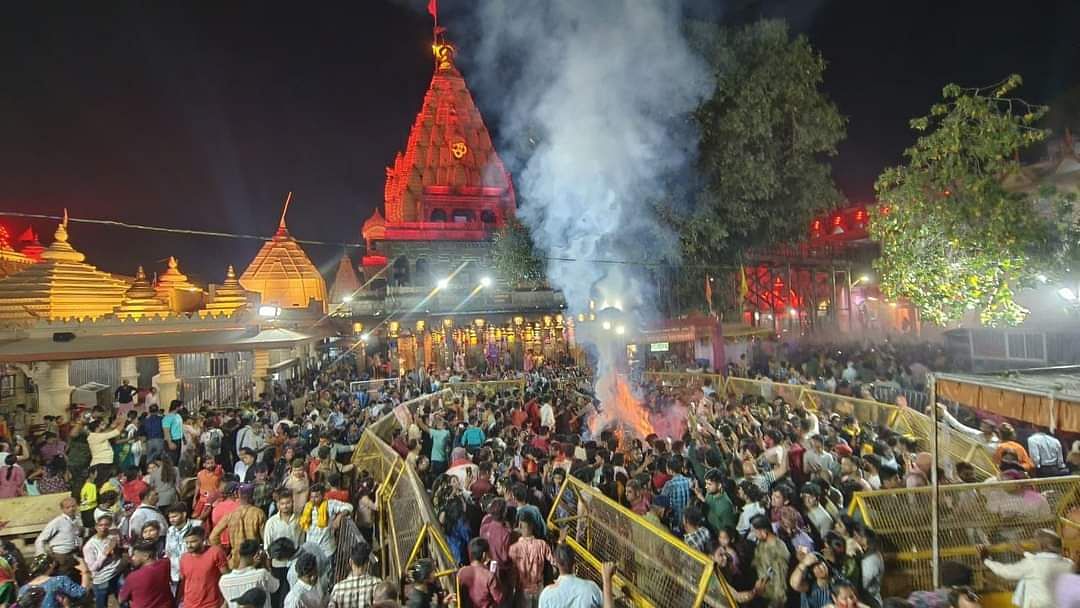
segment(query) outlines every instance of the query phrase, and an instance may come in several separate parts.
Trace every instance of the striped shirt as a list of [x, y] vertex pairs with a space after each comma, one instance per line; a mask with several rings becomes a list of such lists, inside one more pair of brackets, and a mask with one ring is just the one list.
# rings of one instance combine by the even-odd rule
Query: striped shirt
[[254, 588], [261, 588], [267, 593], [263, 608], [270, 608], [270, 596], [279, 589], [279, 581], [266, 569], [248, 567], [235, 570], [221, 576], [218, 582], [219, 588], [229, 608], [239, 608], [236, 600], [248, 590]]
[[334, 587], [330, 597], [328, 608], [367, 608], [372, 605], [375, 588], [380, 584], [380, 579], [367, 574], [351, 575], [337, 583]]

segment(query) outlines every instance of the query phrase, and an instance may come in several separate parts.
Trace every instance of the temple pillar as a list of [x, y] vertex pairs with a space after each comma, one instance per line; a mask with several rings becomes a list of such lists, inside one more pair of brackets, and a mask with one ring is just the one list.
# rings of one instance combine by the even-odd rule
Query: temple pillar
[[255, 398], [260, 393], [269, 393], [272, 388], [272, 382], [269, 371], [270, 363], [270, 350], [256, 350], [253, 352], [252, 375], [252, 380], [255, 386]]
[[123, 357], [119, 359], [119, 381], [127, 380], [131, 386], [138, 388], [139, 375], [137, 370], [136, 357]]
[[154, 377], [152, 383], [158, 390], [158, 398], [162, 408], [167, 412], [170, 402], [178, 398], [179, 381], [176, 375], [175, 361], [172, 355], [164, 354], [157, 355], [158, 365], [158, 373]]
[[38, 417], [49, 415], [66, 417], [71, 405], [71, 394], [74, 389], [69, 382], [70, 361], [55, 361], [51, 362], [39, 362], [28, 365], [18, 365], [25, 375], [32, 379], [37, 388], [38, 404]]

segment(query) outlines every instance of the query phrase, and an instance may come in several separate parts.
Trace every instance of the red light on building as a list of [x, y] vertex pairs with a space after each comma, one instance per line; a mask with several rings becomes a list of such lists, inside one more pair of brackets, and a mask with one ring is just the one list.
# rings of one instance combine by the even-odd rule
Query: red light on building
[[811, 230], [815, 232], [820, 232], [822, 229], [822, 221], [819, 219], [815, 219], [812, 223]]
[[838, 214], [834, 214], [831, 219], [831, 224], [834, 226], [841, 226], [843, 221], [842, 215]]
[[860, 208], [855, 212], [854, 216], [855, 222], [861, 224], [866, 221], [867, 217], [867, 213], [865, 209]]

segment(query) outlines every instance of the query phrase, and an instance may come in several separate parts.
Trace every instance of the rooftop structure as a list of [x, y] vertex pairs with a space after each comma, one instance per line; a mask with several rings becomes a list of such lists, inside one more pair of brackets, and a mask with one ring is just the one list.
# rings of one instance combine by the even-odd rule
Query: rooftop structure
[[346, 251], [341, 257], [329, 295], [331, 303], [340, 303], [346, 301], [347, 298], [351, 299], [361, 286], [354, 269], [350, 257]]
[[226, 276], [223, 283], [212, 287], [210, 301], [205, 305], [205, 310], [212, 314], [230, 314], [249, 305], [247, 296], [238, 279], [233, 266], [230, 264], [227, 268]]
[[295, 239], [289, 234], [286, 223], [286, 213], [293, 194], [289, 193], [279, 223], [278, 229], [270, 241], [266, 242], [240, 277], [239, 282], [246, 290], [260, 294], [262, 303], [283, 308], [306, 308], [311, 300], [319, 302], [325, 307], [327, 292], [325, 280]]
[[64, 218], [57, 228], [54, 242], [41, 253], [41, 261], [0, 280], [0, 323], [20, 323], [43, 319], [96, 318], [113, 313], [114, 309], [121, 304], [128, 286], [124, 281], [85, 262], [85, 256], [68, 243], [68, 224], [66, 210]]
[[386, 263], [386, 256], [378, 252], [378, 241], [481, 241], [489, 238], [491, 231], [504, 225], [506, 218], [513, 216], [516, 204], [512, 181], [493, 145], [490, 135], [463, 77], [454, 64], [455, 47], [439, 37], [433, 45], [435, 69], [429, 88], [409, 134], [404, 152], [398, 152], [392, 166], [388, 168], [384, 194], [385, 216], [377, 209], [364, 224], [362, 233], [369, 250], [363, 261], [365, 267], [380, 267]]
[[205, 298], [202, 289], [190, 282], [185, 274], [181, 272], [178, 260], [171, 255], [168, 260], [166, 270], [158, 275], [154, 288], [159, 298], [166, 302], [174, 312], [192, 312], [203, 307]]
[[172, 312], [165, 300], [161, 299], [147, 278], [143, 266], [138, 266], [134, 281], [125, 294], [122, 303], [116, 307], [114, 314], [117, 318], [140, 318], [144, 316], [167, 316]]

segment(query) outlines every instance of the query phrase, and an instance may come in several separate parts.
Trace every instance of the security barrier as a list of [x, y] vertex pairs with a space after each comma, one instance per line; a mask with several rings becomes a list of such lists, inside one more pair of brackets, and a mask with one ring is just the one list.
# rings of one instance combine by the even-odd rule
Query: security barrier
[[651, 607], [736, 607], [729, 586], [718, 574], [709, 556], [696, 551], [666, 531], [658, 528], [588, 485], [570, 476], [564, 483], [548, 516], [548, 529], [566, 530], [566, 543], [578, 554], [577, 574], [601, 584], [601, 567], [604, 562], [612, 562], [617, 566], [613, 582], [617, 605]]
[[[842, 416], [851, 415], [859, 422], [885, 426], [902, 435], [909, 435], [916, 439], [921, 450], [930, 451], [933, 425], [930, 417], [912, 408], [818, 391], [799, 385], [706, 374], [649, 372], [646, 377], [672, 386], [699, 389], [708, 378], [718, 393], [759, 397], [770, 400], [781, 397], [788, 403], [802, 405], [807, 408], [827, 413], [836, 413]], [[962, 460], [972, 464], [979, 479], [987, 479], [996, 475], [997, 469], [985, 447], [973, 438], [941, 424], [938, 433], [938, 449], [943, 461], [951, 465]]]
[[[418, 475], [388, 444], [392, 430], [401, 426], [399, 416], [405, 412], [398, 410], [382, 417], [366, 429], [355, 449], [352, 461], [357, 470], [366, 470], [380, 482], [374, 498], [378, 508], [375, 515], [376, 538], [380, 544], [375, 548], [380, 556], [381, 575], [399, 581], [417, 559], [431, 557], [438, 566], [437, 576], [444, 589], [454, 590], [456, 564], [430, 503], [430, 499]], [[410, 412], [415, 412], [419, 406], [452, 395], [448, 389], [401, 404]], [[343, 575], [342, 562], [347, 567], [347, 560], [339, 560], [337, 575]]]
[[497, 393], [513, 390], [517, 390], [520, 395], [524, 393], [526, 386], [526, 381], [523, 379], [519, 380], [472, 381], [447, 383], [447, 386], [456, 392], [468, 391], [475, 392], [482, 392], [485, 396], [489, 397], [493, 396]]
[[[983, 592], [1011, 590], [1013, 584], [999, 579], [983, 566], [976, 547], [981, 544], [989, 546], [993, 559], [1006, 562], [1018, 560], [1038, 529], [1047, 528], [1057, 530], [1065, 542], [1065, 555], [1075, 554], [1080, 547], [1080, 476], [1043, 479], [948, 485], [939, 487], [939, 552], [941, 560], [961, 562], [973, 569], [975, 587]], [[933, 589], [932, 570], [931, 487], [855, 493], [849, 512], [878, 533], [886, 563], [883, 595], [904, 594], [913, 589]]]

